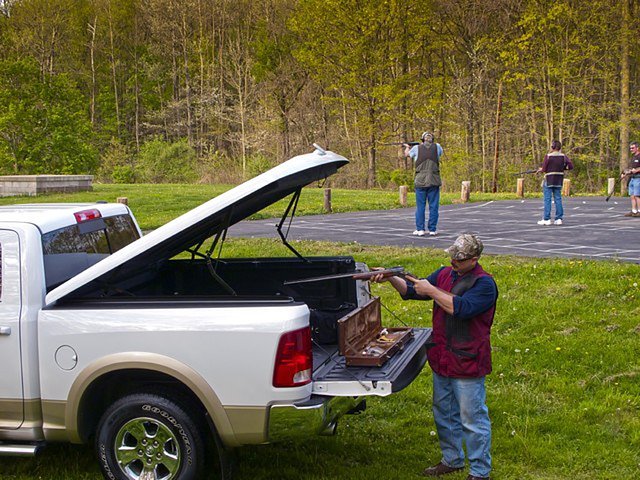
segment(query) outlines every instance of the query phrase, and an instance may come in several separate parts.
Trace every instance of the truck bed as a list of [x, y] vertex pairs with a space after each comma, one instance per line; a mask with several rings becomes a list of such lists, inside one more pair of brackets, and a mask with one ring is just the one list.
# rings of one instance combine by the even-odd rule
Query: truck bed
[[[414, 328], [414, 336], [405, 346], [403, 350], [395, 355], [381, 367], [364, 367], [346, 366], [345, 357], [339, 354], [337, 345], [313, 345], [313, 363], [314, 367], [313, 380], [315, 384], [330, 383], [342, 383], [347, 384], [360, 383], [366, 392], [370, 382], [379, 382], [390, 382], [392, 386], [391, 393], [399, 391], [409, 385], [422, 368], [426, 361], [426, 350], [433, 331], [429, 328]], [[323, 394], [315, 388], [314, 393]], [[334, 389], [333, 394], [337, 393]]]

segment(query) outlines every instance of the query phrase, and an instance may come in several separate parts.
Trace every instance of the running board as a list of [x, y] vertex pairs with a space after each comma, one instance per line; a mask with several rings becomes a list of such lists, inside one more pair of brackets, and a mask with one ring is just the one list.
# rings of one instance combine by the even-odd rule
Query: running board
[[39, 443], [25, 444], [9, 444], [0, 442], [0, 456], [11, 456], [28, 457], [32, 457], [36, 455], [43, 444]]

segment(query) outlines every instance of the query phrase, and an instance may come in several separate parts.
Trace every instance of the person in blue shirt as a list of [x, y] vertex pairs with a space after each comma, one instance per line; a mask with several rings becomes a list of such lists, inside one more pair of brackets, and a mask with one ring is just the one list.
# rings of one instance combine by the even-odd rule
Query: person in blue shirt
[[461, 234], [446, 251], [451, 256], [451, 265], [440, 268], [426, 278], [418, 278], [408, 274], [403, 278], [381, 273], [372, 277], [371, 281], [376, 283], [386, 281], [406, 300], [433, 301], [433, 320], [432, 344], [427, 353], [429, 364], [433, 372], [433, 414], [439, 440], [442, 456], [438, 463], [425, 469], [421, 475], [428, 477], [437, 477], [463, 470], [465, 466], [465, 453], [469, 463], [469, 474], [467, 480], [488, 480], [492, 469], [491, 446], [491, 424], [486, 399], [485, 378], [492, 370], [490, 337], [498, 296], [497, 286], [492, 276], [482, 268], [478, 261], [483, 250], [483, 243], [475, 234]]
[[422, 143], [414, 146], [405, 145], [405, 156], [413, 158], [415, 166], [415, 176], [414, 180], [416, 199], [416, 210], [415, 217], [416, 229], [412, 235], [425, 236], [425, 212], [427, 202], [429, 207], [429, 216], [427, 227], [430, 236], [436, 236], [439, 213], [440, 187], [442, 184], [439, 168], [439, 162], [443, 152], [441, 145], [434, 142], [434, 135], [429, 132], [424, 132], [421, 137]]

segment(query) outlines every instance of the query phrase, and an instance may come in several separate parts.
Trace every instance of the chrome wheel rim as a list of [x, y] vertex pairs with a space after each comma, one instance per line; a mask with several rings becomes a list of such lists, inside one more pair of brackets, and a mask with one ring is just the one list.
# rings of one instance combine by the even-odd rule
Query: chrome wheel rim
[[181, 456], [177, 438], [166, 425], [152, 418], [139, 417], [128, 422], [121, 427], [116, 436], [114, 448], [116, 459], [123, 473], [131, 480], [167, 480], [175, 478], [180, 466]]

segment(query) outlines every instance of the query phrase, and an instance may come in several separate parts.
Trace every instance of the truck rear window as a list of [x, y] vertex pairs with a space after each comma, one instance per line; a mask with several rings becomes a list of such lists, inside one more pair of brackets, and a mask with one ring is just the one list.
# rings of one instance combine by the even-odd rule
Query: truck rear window
[[47, 291], [69, 279], [111, 254], [139, 238], [138, 232], [132, 219], [129, 215], [120, 215], [111, 217], [99, 218], [56, 230], [43, 235], [43, 247], [45, 274]]

